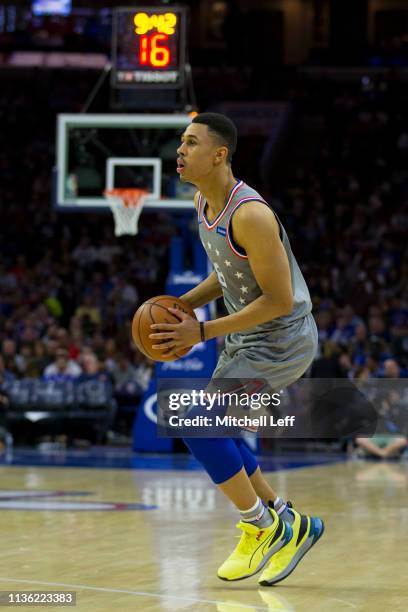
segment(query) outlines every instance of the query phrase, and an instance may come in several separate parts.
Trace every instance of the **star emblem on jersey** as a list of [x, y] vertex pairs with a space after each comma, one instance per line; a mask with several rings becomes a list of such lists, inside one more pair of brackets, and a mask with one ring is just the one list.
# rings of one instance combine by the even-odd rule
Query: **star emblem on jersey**
[[243, 277], [243, 273], [238, 271], [235, 274], [235, 275], [238, 279], [242, 279]]
[[245, 304], [246, 302], [246, 300], [245, 299], [241, 297], [239, 300], [239, 301], [241, 304]]
[[229, 260], [225, 260], [224, 262], [227, 267], [231, 267], [231, 262]]
[[212, 247], [210, 242], [207, 242], [207, 245], [209, 249], [210, 251]]
[[248, 293], [248, 287], [242, 286], [241, 285], [240, 291], [245, 294]]
[[217, 256], [221, 255], [220, 254], [219, 250], [217, 248], [215, 251]]

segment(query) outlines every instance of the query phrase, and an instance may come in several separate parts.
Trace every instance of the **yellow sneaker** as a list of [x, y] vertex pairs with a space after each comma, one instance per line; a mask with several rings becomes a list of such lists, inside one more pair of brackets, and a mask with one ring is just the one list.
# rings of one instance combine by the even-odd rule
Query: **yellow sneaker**
[[236, 526], [243, 531], [239, 542], [235, 549], [218, 570], [218, 577], [223, 580], [231, 581], [243, 579], [251, 576], [261, 570], [274, 554], [278, 552], [289, 540], [292, 535], [292, 531], [291, 527], [281, 520], [273, 509], [268, 508], [264, 511], [270, 511], [274, 522], [267, 528], [259, 528], [250, 523], [240, 521]]
[[292, 508], [287, 511], [293, 514], [293, 522], [289, 527], [294, 533], [284, 547], [279, 550], [261, 574], [259, 584], [263, 586], [270, 586], [286, 578], [296, 567], [303, 557], [319, 539], [322, 535], [324, 531], [324, 522], [319, 518], [302, 515]]

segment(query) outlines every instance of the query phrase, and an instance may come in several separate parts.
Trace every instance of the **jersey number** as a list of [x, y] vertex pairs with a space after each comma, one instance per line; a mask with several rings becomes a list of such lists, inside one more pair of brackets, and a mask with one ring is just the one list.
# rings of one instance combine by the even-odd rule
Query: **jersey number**
[[216, 272], [218, 279], [219, 282], [222, 287], [227, 288], [227, 285], [226, 280], [224, 276], [218, 263], [214, 263], [214, 268]]

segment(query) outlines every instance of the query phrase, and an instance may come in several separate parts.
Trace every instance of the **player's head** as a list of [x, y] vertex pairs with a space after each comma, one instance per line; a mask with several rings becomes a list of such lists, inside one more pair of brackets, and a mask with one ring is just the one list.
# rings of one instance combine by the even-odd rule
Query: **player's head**
[[215, 145], [220, 146], [227, 149], [225, 159], [226, 163], [231, 164], [233, 154], [235, 153], [237, 145], [237, 130], [234, 124], [227, 116], [217, 113], [208, 112], [199, 114], [192, 120], [192, 124], [198, 124], [206, 126], [209, 134], [213, 139]]
[[196, 116], [186, 129], [182, 136], [182, 142], [177, 151], [178, 155], [178, 172], [182, 181], [195, 183], [212, 174], [215, 170], [230, 167], [233, 154], [237, 145], [237, 130], [232, 121], [224, 115], [216, 113], [203, 113]]

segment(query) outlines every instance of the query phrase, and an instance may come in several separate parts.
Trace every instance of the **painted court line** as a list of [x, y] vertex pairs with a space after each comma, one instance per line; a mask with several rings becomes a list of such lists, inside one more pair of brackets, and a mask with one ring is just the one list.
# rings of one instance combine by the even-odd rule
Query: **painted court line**
[[[108, 588], [77, 584], [72, 584], [57, 582], [40, 581], [0, 577], [0, 582], [9, 582], [30, 585], [35, 585], [59, 587], [74, 590], [89, 590], [101, 592], [126, 594], [138, 596], [142, 596], [161, 599], [167, 599], [197, 603], [222, 604], [226, 604], [229, 602], [222, 600], [214, 600], [179, 596], [147, 592], [122, 589]], [[246, 609], [264, 610], [268, 611], [269, 607], [238, 603], [234, 602], [234, 606]]]

